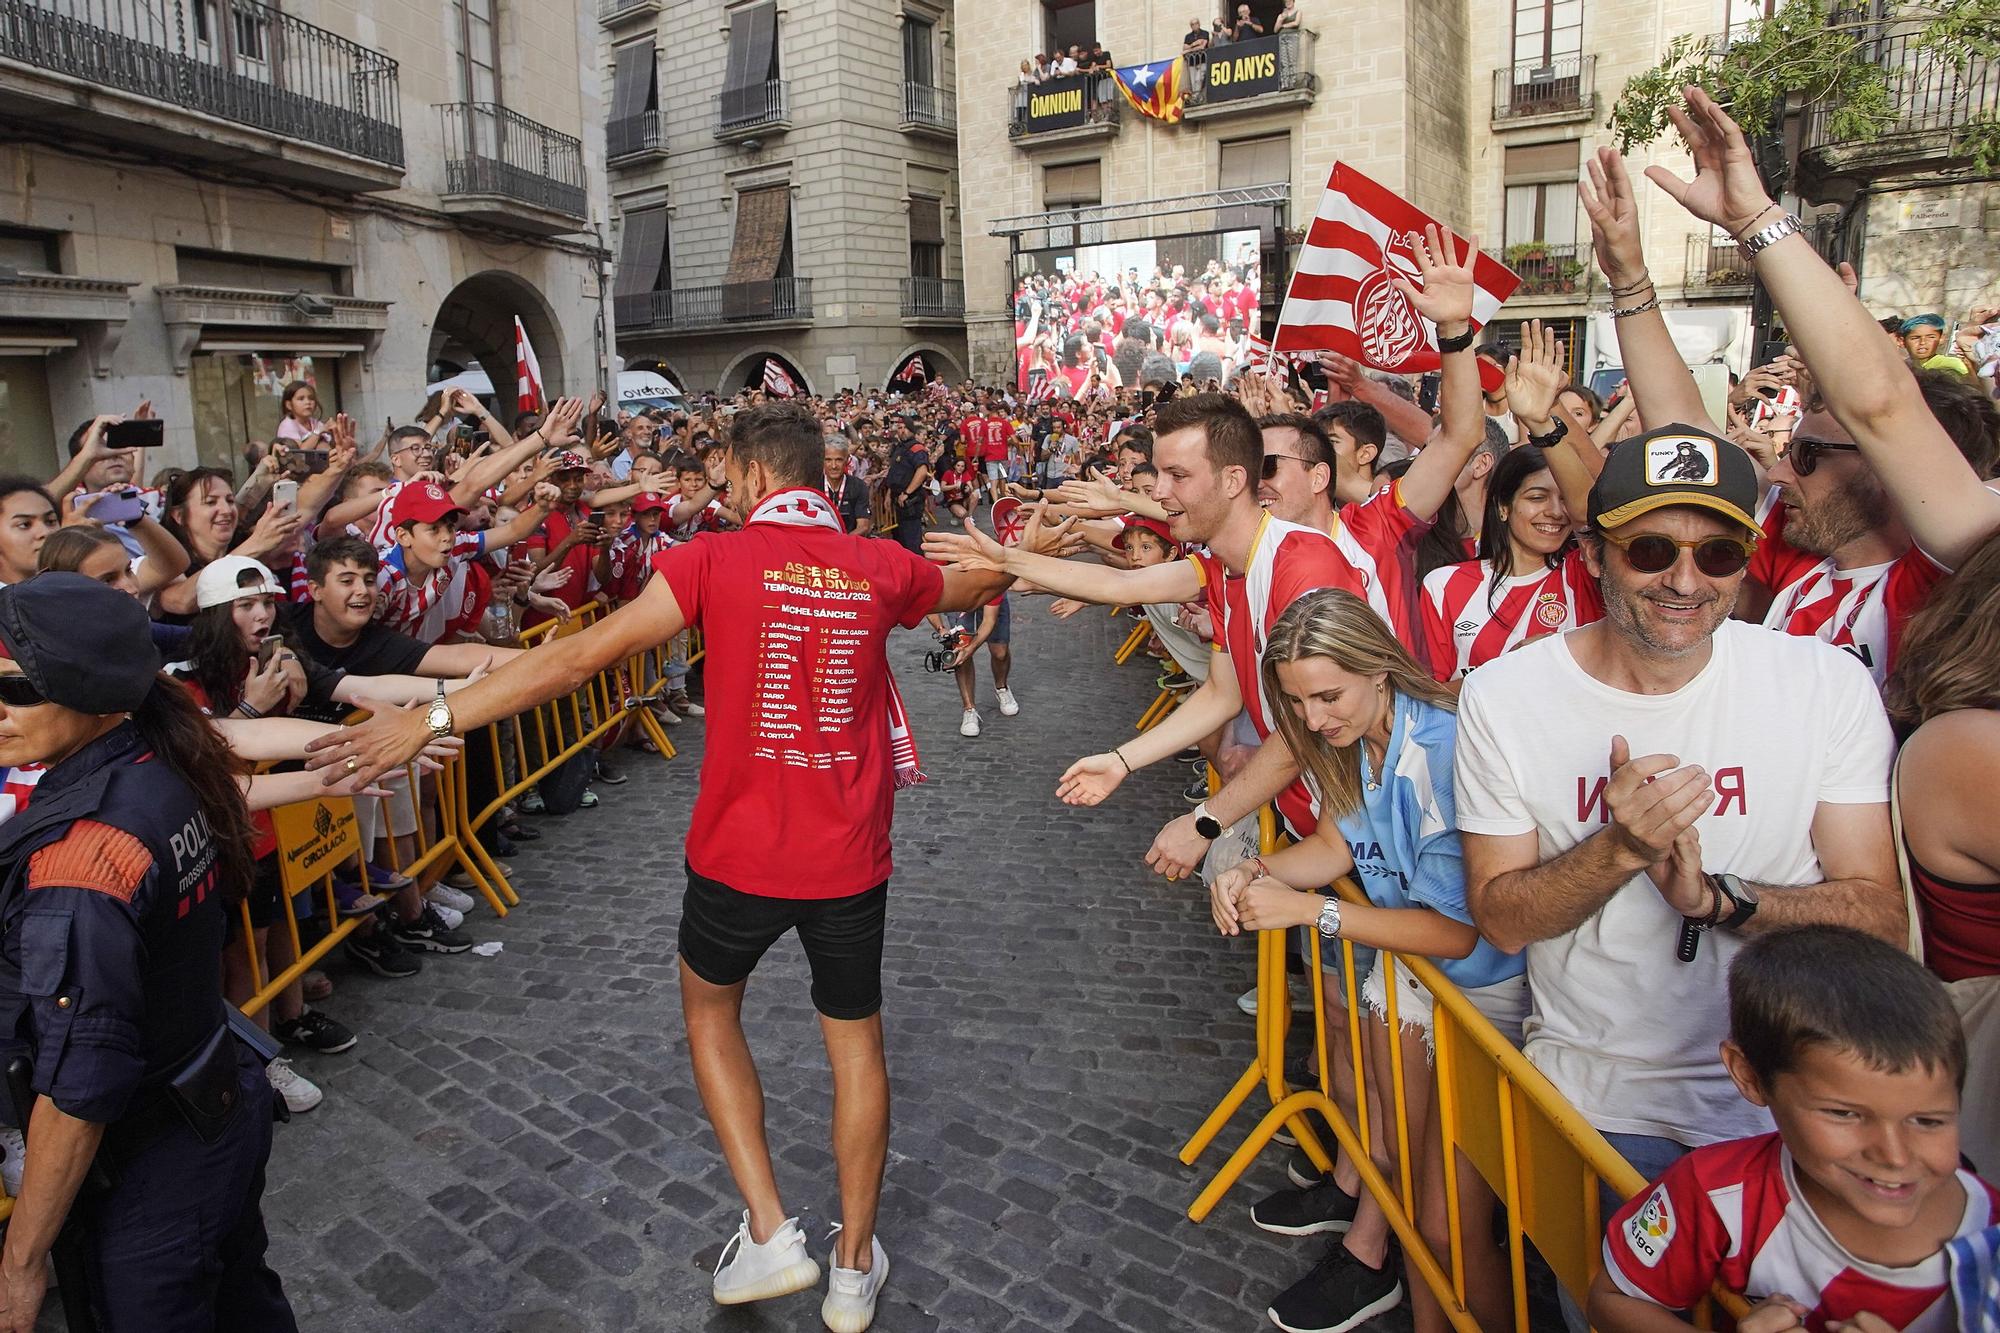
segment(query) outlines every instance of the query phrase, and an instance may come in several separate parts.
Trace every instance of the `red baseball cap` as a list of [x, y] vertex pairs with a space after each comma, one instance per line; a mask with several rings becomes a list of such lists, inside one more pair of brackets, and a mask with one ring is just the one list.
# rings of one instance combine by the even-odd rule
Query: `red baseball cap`
[[433, 482], [406, 482], [400, 489], [391, 506], [389, 518], [392, 527], [408, 523], [441, 521], [449, 516], [464, 511], [447, 492]]
[[554, 471], [558, 473], [575, 470], [588, 470], [590, 465], [582, 455], [573, 451], [563, 450], [556, 454], [556, 466]]
[[630, 507], [634, 515], [646, 512], [668, 510], [668, 504], [660, 495], [643, 492], [632, 499]]
[[1148, 517], [1128, 515], [1125, 520], [1125, 528], [1121, 530], [1114, 540], [1114, 545], [1122, 550], [1126, 546], [1126, 535], [1134, 528], [1142, 528], [1157, 535], [1161, 540], [1170, 554], [1176, 549], [1176, 543], [1171, 534], [1169, 526], [1166, 522]]

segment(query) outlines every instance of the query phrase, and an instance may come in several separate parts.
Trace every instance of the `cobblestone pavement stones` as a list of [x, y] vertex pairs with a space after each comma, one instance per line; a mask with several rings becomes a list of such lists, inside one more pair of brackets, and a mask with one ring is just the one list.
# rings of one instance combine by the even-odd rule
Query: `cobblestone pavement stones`
[[[899, 632], [890, 645], [931, 781], [900, 796], [885, 967], [894, 1122], [880, 1233], [895, 1266], [874, 1326], [885, 1333], [1260, 1329], [1269, 1298], [1319, 1256], [1324, 1241], [1273, 1238], [1248, 1224], [1248, 1205], [1284, 1182], [1279, 1148], [1267, 1153], [1203, 1226], [1182, 1211], [1254, 1121], [1246, 1110], [1194, 1169], [1177, 1162], [1178, 1147], [1240, 1073], [1253, 1050], [1251, 1023], [1233, 1004], [1253, 973], [1249, 948], [1217, 939], [1199, 891], [1148, 876], [1140, 860], [1158, 824], [1180, 811], [1187, 768], [1172, 762], [1142, 772], [1098, 810], [1066, 809], [1052, 791], [1069, 759], [1124, 737], [1152, 695], [1150, 658], [1114, 669], [1109, 654], [1132, 622], [1095, 613], [1056, 623], [1040, 599], [1015, 599], [1016, 718], [1000, 717], [981, 655], [982, 737], [962, 740], [954, 686], [919, 669], [927, 635]], [[305, 1329], [523, 1333], [819, 1329], [813, 1294], [726, 1311], [711, 1304], [707, 1276], [740, 1208], [693, 1089], [679, 1015], [675, 955], [684, 833], [702, 745], [699, 722], [675, 728], [676, 760], [627, 753], [628, 785], [600, 788], [601, 807], [535, 823], [544, 836], [506, 864], [524, 901], [504, 922], [476, 910], [467, 927], [502, 953], [429, 958], [420, 978], [393, 983], [330, 964], [338, 991], [324, 1007], [362, 1035], [351, 1053], [297, 1059], [327, 1101], [278, 1131], [265, 1206], [276, 1264]], [[802, 955], [783, 940], [750, 983], [743, 1016], [765, 1080], [770, 1141], [788, 1206], [803, 1214], [818, 1257], [838, 1199], [827, 1140], [830, 1088]]]

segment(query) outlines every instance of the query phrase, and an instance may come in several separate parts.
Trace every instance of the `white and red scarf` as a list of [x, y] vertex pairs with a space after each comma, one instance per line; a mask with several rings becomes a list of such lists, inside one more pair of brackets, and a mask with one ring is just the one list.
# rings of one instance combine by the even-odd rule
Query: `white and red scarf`
[[[836, 510], [826, 496], [817, 490], [795, 487], [774, 492], [758, 503], [746, 519], [746, 526], [763, 522], [825, 528], [844, 533], [845, 528]], [[928, 780], [920, 767], [918, 753], [903, 701], [893, 675], [885, 666], [887, 681], [887, 706], [895, 788], [899, 789]]]

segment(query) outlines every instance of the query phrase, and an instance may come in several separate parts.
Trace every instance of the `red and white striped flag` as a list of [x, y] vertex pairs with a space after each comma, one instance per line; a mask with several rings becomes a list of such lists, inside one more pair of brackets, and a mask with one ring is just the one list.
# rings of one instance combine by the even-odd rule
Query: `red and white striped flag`
[[764, 365], [763, 376], [763, 386], [767, 392], [776, 396], [789, 398], [798, 395], [797, 386], [783, 366], [775, 358], [767, 357]]
[[538, 363], [520, 317], [514, 318], [517, 367], [517, 410], [521, 412], [541, 412], [544, 408], [544, 390]]
[[926, 365], [922, 356], [918, 355], [912, 357], [895, 379], [896, 384], [923, 385], [929, 381]]
[[[1301, 250], [1270, 345], [1278, 352], [1335, 351], [1376, 369], [1411, 375], [1440, 368], [1435, 326], [1421, 316], [1392, 282], [1398, 276], [1421, 289], [1422, 277], [1414, 256], [1415, 243], [1436, 220], [1359, 172], [1336, 161]], [[1475, 330], [1491, 320], [1520, 283], [1520, 277], [1483, 252], [1474, 261], [1475, 294], [1471, 322]], [[1499, 387], [1499, 371], [1482, 363], [1482, 380], [1489, 390]], [[1462, 248], [1465, 239], [1453, 235], [1454, 243]]]
[[1031, 381], [1026, 397], [1029, 402], [1044, 401], [1058, 396], [1058, 387], [1055, 373], [1051, 372]]

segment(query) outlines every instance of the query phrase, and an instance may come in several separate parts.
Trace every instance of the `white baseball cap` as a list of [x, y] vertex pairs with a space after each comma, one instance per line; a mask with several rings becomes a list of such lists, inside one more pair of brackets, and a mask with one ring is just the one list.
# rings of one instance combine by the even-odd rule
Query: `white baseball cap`
[[[268, 594], [283, 598], [286, 594], [269, 569], [256, 559], [242, 556], [224, 556], [205, 566], [196, 577], [197, 608], [204, 609], [225, 604], [244, 598]], [[243, 582], [242, 575], [252, 572], [259, 577], [255, 583]]]

